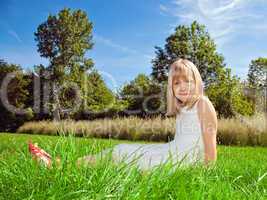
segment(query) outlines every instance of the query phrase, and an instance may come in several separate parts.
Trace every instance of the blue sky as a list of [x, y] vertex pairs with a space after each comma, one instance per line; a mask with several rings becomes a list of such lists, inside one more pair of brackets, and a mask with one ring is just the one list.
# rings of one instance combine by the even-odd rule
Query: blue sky
[[34, 34], [39, 24], [46, 20], [49, 13], [55, 14], [60, 10], [65, 7], [76, 9], [79, 8], [87, 12], [89, 18], [93, 23], [93, 40], [95, 44], [93, 49], [88, 52], [87, 56], [93, 58], [96, 67], [102, 75], [108, 85], [111, 89], [115, 89], [119, 87], [123, 84], [135, 78], [137, 74], [142, 73], [149, 75], [151, 72], [151, 60], [155, 54], [154, 46], [164, 46], [166, 38], [173, 32], [174, 28], [180, 24], [190, 24], [193, 20], [197, 20], [206, 26], [209, 32], [217, 45], [218, 52], [223, 54], [228, 67], [232, 68], [232, 73], [242, 78], [246, 78], [249, 64], [251, 60], [261, 56], [267, 58], [267, 0], [261, 0], [143, 0], [115, 0], [111, 1], [89, 0], [58, 0], [54, 1], [50, 0], [30, 0], [26, 1], [12, 0], [1, 0], [0, 6], [1, 10], [0, 17], [0, 57], [11, 63], [19, 64], [26, 69], [40, 63], [47, 64], [47, 60], [39, 57], [34, 39]]

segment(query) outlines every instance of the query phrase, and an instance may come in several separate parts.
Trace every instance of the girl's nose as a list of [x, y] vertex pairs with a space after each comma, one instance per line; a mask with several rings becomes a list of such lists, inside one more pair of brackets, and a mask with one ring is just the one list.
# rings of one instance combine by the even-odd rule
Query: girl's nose
[[181, 88], [182, 91], [187, 90], [187, 87], [184, 83], [183, 85], [182, 83]]

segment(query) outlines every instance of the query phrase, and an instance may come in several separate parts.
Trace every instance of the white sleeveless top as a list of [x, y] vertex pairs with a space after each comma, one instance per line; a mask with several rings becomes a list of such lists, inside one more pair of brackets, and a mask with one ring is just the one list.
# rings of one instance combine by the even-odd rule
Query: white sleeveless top
[[[181, 113], [176, 115], [176, 128], [175, 135], [173, 140], [167, 143], [157, 144], [128, 144], [124, 143], [115, 145], [112, 150], [112, 157], [114, 161], [119, 162], [123, 161], [129, 164], [137, 164], [137, 167], [142, 170], [148, 170], [160, 164], [162, 164], [168, 161], [171, 161], [174, 167], [184, 165], [189, 165], [204, 161], [204, 147], [203, 143], [201, 127], [200, 122], [198, 117], [197, 106], [197, 101], [190, 110], [187, 110], [188, 106], [181, 108]], [[110, 148], [101, 152], [102, 154], [107, 152]], [[206, 96], [203, 97], [207, 98]]]

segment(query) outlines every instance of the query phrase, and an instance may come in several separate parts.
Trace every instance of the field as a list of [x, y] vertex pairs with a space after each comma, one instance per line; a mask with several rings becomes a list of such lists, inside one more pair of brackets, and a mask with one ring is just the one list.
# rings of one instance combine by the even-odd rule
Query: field
[[[216, 164], [213, 168], [193, 167], [171, 171], [167, 168], [159, 168], [149, 173], [142, 174], [134, 167], [119, 165], [114, 165], [107, 161], [100, 162], [95, 166], [91, 166], [84, 168], [77, 168], [75, 162], [78, 157], [91, 153], [95, 153], [119, 143], [125, 143], [131, 141], [110, 139], [81, 138], [69, 136], [53, 136], [0, 133], [0, 199], [6, 199], [10, 200], [15, 199], [69, 199], [206, 199], [267, 199], [267, 147], [258, 147], [218, 146], [218, 160]], [[48, 169], [41, 165], [36, 164], [29, 153], [27, 143], [30, 140], [37, 143], [54, 157], [59, 156], [63, 159], [61, 166]]]
[[[165, 118], [157, 117], [144, 119], [137, 117], [131, 116], [129, 117], [118, 117], [111, 119], [81, 120], [76, 121], [74, 120], [62, 120], [58, 122], [49, 120], [39, 121], [33, 121], [27, 122], [17, 129], [17, 132], [22, 133], [45, 135], [57, 135], [63, 132], [73, 134], [77, 136], [99, 138], [126, 139], [132, 141], [164, 142], [167, 142], [173, 139], [176, 131], [175, 122], [175, 117]], [[249, 117], [240, 116], [234, 118], [218, 119], [218, 127], [217, 138], [219, 144], [228, 145], [251, 146], [263, 146], [267, 147], [267, 128], [266, 113], [258, 113]]]

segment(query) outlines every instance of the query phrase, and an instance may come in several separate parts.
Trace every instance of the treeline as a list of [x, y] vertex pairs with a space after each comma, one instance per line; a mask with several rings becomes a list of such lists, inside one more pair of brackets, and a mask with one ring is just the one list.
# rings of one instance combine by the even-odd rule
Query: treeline
[[133, 80], [125, 84], [115, 93], [108, 88], [91, 58], [86, 57], [85, 53], [93, 48], [92, 34], [93, 24], [88, 18], [87, 14], [81, 10], [73, 10], [65, 8], [55, 15], [49, 15], [46, 21], [38, 26], [34, 34], [40, 56], [48, 59], [50, 63], [46, 66], [40, 64], [33, 66], [32, 70], [24, 71], [22, 66], [9, 63], [4, 60], [0, 60], [0, 75], [1, 91], [0, 116], [1, 122], [0, 131], [13, 131], [26, 121], [35, 120], [51, 119], [55, 120], [68, 119], [80, 120], [119, 116], [136, 116], [143, 117], [164, 116], [166, 109], [166, 88], [169, 65], [177, 58], [186, 58], [195, 63], [199, 70], [205, 85], [205, 92], [214, 104], [219, 118], [229, 118], [238, 115], [252, 115], [260, 110], [266, 112], [266, 90], [267, 58], [256, 58], [250, 62], [247, 80], [241, 81], [239, 77], [231, 74], [231, 70], [224, 61], [224, 57], [217, 52], [215, 43], [204, 26], [195, 21], [190, 26], [179, 25], [171, 35], [166, 38], [164, 48], [155, 46], [155, 58], [151, 60], [152, 72], [149, 76], [141, 73]]

